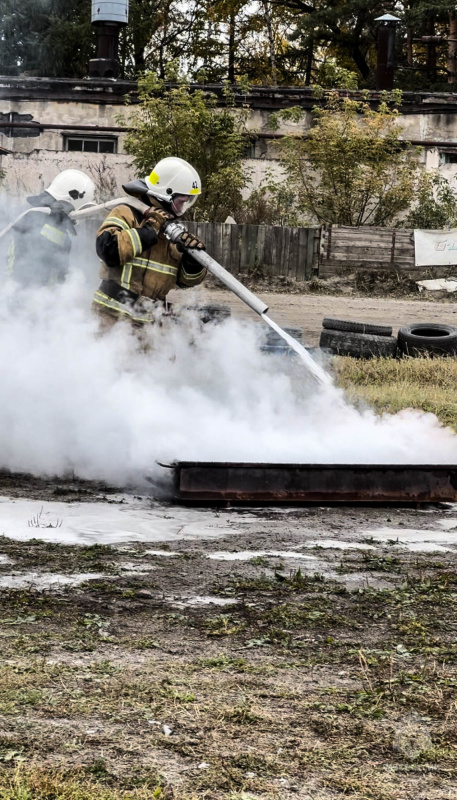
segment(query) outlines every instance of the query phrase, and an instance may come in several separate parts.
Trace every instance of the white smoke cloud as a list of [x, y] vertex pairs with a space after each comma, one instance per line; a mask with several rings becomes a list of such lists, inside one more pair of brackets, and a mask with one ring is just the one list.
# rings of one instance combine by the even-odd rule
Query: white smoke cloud
[[206, 325], [201, 333], [195, 316], [187, 312], [180, 326], [167, 321], [149, 330], [153, 349], [143, 351], [127, 326], [121, 325], [105, 336], [97, 335], [97, 322], [90, 314], [91, 288], [82, 274], [75, 272], [63, 286], [25, 291], [11, 282], [4, 284], [0, 309], [0, 468], [49, 476], [75, 473], [80, 478], [105, 480], [120, 486], [163, 474], [156, 461], [197, 460], [322, 463], [457, 463], [457, 436], [441, 426], [433, 415], [410, 411], [379, 418], [370, 410], [361, 412], [345, 403], [341, 392], [333, 389], [317, 392], [298, 359], [278, 359], [259, 352], [259, 325], [231, 320], [218, 326]]

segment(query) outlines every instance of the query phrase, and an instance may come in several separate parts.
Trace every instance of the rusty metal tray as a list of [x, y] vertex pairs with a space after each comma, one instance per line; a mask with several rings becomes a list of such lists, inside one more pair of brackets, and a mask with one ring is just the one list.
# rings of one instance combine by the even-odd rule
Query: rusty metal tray
[[176, 498], [187, 502], [228, 501], [270, 503], [346, 503], [351, 504], [453, 502], [457, 502], [457, 465], [428, 465], [320, 464], [236, 463], [218, 462], [176, 462], [168, 466], [174, 470]]

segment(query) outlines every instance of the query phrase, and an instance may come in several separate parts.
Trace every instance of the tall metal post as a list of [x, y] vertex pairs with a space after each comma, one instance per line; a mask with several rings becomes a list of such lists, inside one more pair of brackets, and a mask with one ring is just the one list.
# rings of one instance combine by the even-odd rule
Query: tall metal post
[[118, 55], [119, 35], [121, 28], [128, 24], [129, 0], [92, 0], [92, 22], [97, 32], [97, 49], [96, 58], [89, 61], [89, 78], [117, 78], [119, 73], [119, 60]]
[[379, 91], [392, 89], [394, 84], [395, 56], [395, 42], [396, 26], [400, 19], [390, 14], [386, 14], [376, 19], [379, 22], [377, 44], [376, 89]]

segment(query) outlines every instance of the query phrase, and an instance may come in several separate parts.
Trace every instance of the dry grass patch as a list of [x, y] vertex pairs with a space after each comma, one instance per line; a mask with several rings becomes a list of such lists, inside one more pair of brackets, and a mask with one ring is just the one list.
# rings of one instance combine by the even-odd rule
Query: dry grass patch
[[360, 400], [365, 401], [379, 412], [397, 413], [403, 409], [410, 408], [418, 409], [435, 414], [443, 424], [457, 429], [457, 405], [456, 398], [457, 376], [457, 360], [452, 358], [417, 358], [389, 359], [382, 358], [366, 360], [339, 357], [334, 359], [334, 367], [339, 385], [346, 390], [351, 400], [355, 401]]
[[72, 771], [64, 771], [53, 769], [39, 768], [25, 768], [21, 766], [12, 771], [0, 771], [0, 800], [151, 800], [155, 798], [164, 800], [167, 796], [159, 782], [154, 782], [141, 788], [128, 791], [111, 787], [106, 784], [110, 777], [101, 760], [86, 769], [82, 768]]

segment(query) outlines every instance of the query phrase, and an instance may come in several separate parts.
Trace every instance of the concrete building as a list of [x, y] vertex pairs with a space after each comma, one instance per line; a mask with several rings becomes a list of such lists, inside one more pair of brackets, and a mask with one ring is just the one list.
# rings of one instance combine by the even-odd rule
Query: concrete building
[[0, 145], [11, 151], [10, 155], [3, 157], [3, 168], [6, 173], [3, 191], [16, 196], [36, 192], [46, 186], [60, 170], [68, 168], [82, 169], [89, 172], [96, 183], [100, 183], [100, 175], [106, 180], [114, 180], [119, 184], [131, 176], [130, 159], [125, 153], [123, 145], [126, 129], [117, 119], [125, 109], [125, 98], [132, 90], [132, 85], [117, 80], [93, 81], [68, 81], [59, 79], [31, 78], [9, 78], [0, 78]]
[[[67, 80], [63, 79], [0, 77], [0, 151], [1, 165], [6, 174], [1, 192], [16, 197], [37, 192], [49, 183], [58, 171], [68, 168], [82, 169], [89, 172], [102, 194], [119, 192], [122, 183], [134, 176], [131, 157], [125, 153], [124, 143], [130, 110], [137, 103], [137, 88], [135, 83], [112, 79]], [[311, 124], [311, 108], [317, 102], [309, 88], [268, 87], [254, 87], [249, 94], [237, 94], [237, 103], [250, 107], [248, 126], [255, 136], [246, 146], [246, 160], [251, 172], [252, 187], [258, 186], [268, 171], [279, 169], [275, 156], [274, 140], [289, 130], [303, 135]], [[457, 169], [457, 94], [404, 93], [399, 122], [403, 127], [403, 137], [422, 147], [422, 160], [427, 169], [437, 169], [448, 178], [454, 179]], [[298, 104], [307, 112], [304, 123], [290, 123], [273, 133], [269, 125], [269, 113]], [[208, 90], [218, 93], [222, 97], [221, 86], [207, 86]], [[371, 92], [370, 100], [375, 104], [379, 98], [379, 93]], [[346, 92], [357, 98], [358, 92]]]

